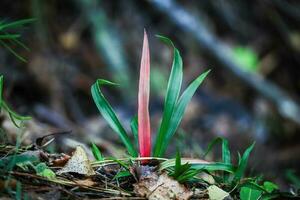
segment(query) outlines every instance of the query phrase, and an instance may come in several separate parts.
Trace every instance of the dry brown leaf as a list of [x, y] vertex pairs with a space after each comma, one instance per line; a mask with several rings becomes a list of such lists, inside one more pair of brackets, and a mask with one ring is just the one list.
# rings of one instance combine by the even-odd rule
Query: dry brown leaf
[[57, 172], [57, 174], [61, 174], [71, 172], [85, 175], [90, 176], [95, 174], [94, 170], [93, 169], [85, 151], [81, 146], [77, 146], [75, 151], [71, 158], [69, 159], [67, 163], [62, 169]]
[[75, 181], [78, 185], [90, 187], [94, 185], [95, 185], [95, 183], [92, 179], [88, 178], [88, 179], [81, 180], [77, 180]]
[[192, 196], [193, 192], [188, 190], [186, 187], [170, 177], [165, 173], [160, 175], [157, 175], [157, 173], [152, 173], [152, 174], [143, 179], [138, 183], [134, 185], [134, 191], [138, 194], [146, 197], [150, 200], [186, 200], [190, 198]]

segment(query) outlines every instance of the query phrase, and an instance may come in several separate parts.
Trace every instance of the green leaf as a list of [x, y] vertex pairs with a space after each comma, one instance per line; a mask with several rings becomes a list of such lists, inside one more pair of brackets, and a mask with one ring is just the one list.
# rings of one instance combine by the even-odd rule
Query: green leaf
[[300, 189], [300, 177], [296, 175], [294, 170], [287, 170], [285, 173], [285, 175], [288, 180], [289, 181], [298, 189]]
[[193, 169], [191, 164], [190, 164], [187, 162], [183, 164], [181, 164], [181, 156], [179, 151], [177, 151], [175, 163], [174, 171], [170, 173], [169, 172], [169, 176], [173, 177], [175, 179], [180, 183], [183, 183], [193, 178], [201, 171], [198, 169]]
[[104, 159], [104, 158], [101, 153], [98, 147], [93, 143], [92, 144], [92, 152], [94, 156], [94, 158], [98, 161], [103, 161]]
[[134, 141], [137, 148], [138, 146], [138, 120], [137, 116], [136, 116], [132, 118], [130, 124], [131, 130], [134, 137]]
[[249, 156], [255, 145], [255, 141], [251, 146], [247, 148], [240, 160], [239, 165], [235, 173], [234, 180], [234, 181], [238, 182], [243, 176], [245, 172], [247, 165]]
[[175, 162], [175, 168], [174, 172], [170, 173], [169, 175], [176, 179], [185, 172], [190, 169], [191, 165], [187, 163], [186, 163], [182, 165], [181, 164], [181, 156], [179, 151], [177, 151]]
[[56, 176], [56, 174], [50, 169], [49, 168], [45, 163], [40, 163], [34, 167], [35, 171], [36, 171], [37, 175], [48, 178], [49, 179], [54, 179]]
[[127, 170], [125, 171], [121, 171], [116, 174], [113, 179], [115, 179], [113, 180], [117, 179], [130, 176], [133, 175]]
[[166, 138], [166, 135], [168, 130], [170, 126], [171, 119], [178, 99], [181, 87], [183, 74], [182, 69], [183, 62], [179, 52], [174, 46], [171, 40], [167, 38], [162, 36], [158, 36], [161, 40], [170, 45], [173, 46], [174, 50], [174, 54], [172, 67], [168, 82], [167, 90], [165, 99], [164, 108], [162, 119], [156, 140], [154, 150], [154, 156], [158, 156], [158, 157], [163, 155], [162, 149], [163, 147], [163, 143]]
[[1, 107], [7, 112], [8, 112], [10, 118], [13, 123], [16, 127], [20, 128], [20, 125], [15, 121], [17, 120], [22, 122], [23, 121], [29, 120], [32, 118], [29, 116], [22, 116], [18, 114], [11, 109], [10, 108], [4, 100], [2, 99], [1, 103]]
[[224, 138], [220, 137], [216, 138], [210, 142], [207, 148], [207, 149], [204, 154], [204, 157], [211, 151], [214, 146], [220, 143], [222, 143], [222, 161], [227, 164], [231, 164], [231, 158], [228, 142], [229, 141]]
[[[217, 162], [206, 163], [194, 162], [193, 158], [189, 160], [183, 162], [186, 163], [188, 162], [191, 166], [192, 169], [198, 170], [217, 171], [225, 171], [230, 173], [234, 173], [236, 170], [234, 166], [230, 164], [219, 163]], [[164, 170], [168, 168], [176, 166], [175, 165], [175, 159], [170, 159], [166, 161], [165, 161], [160, 164], [160, 166], [159, 171]]]
[[13, 22], [1, 24], [0, 27], [0, 31], [5, 31], [3, 30], [8, 29], [17, 28], [26, 24], [31, 23], [35, 21], [35, 19], [31, 18], [30, 19], [26, 19], [18, 20]]
[[271, 193], [275, 190], [278, 190], [279, 189], [278, 185], [277, 185], [274, 183], [269, 181], [265, 181], [263, 185], [264, 189], [268, 192]]
[[27, 60], [21, 56], [14, 50], [8, 45], [4, 42], [1, 40], [0, 39], [0, 44], [3, 46], [16, 57], [23, 62], [25, 62], [26, 64]]
[[8, 40], [15, 39], [20, 37], [20, 34], [3, 34], [1, 35], [0, 36], [0, 40]]
[[115, 113], [110, 105], [103, 95], [100, 89], [100, 86], [105, 85], [116, 85], [116, 84], [106, 80], [100, 79], [99, 79], [92, 85], [91, 90], [93, 99], [98, 109], [102, 115], [105, 120], [107, 121], [110, 126], [119, 136], [126, 147], [128, 151], [131, 156], [135, 157], [139, 156], [136, 150], [130, 140], [125, 130], [121, 124]]
[[21, 182], [17, 181], [16, 186], [16, 194], [15, 199], [18, 200], [22, 200], [22, 187]]
[[21, 155], [14, 155], [10, 156], [0, 159], [0, 167], [4, 167], [7, 171], [11, 170], [13, 167], [19, 164], [31, 162], [31, 163], [37, 161], [37, 158], [33, 156], [29, 155], [25, 155], [19, 154]]
[[171, 117], [169, 126], [167, 131], [164, 135], [164, 139], [161, 141], [162, 143], [161, 147], [156, 156], [160, 157], [163, 156], [170, 141], [175, 132], [179, 125], [182, 119], [187, 105], [190, 101], [197, 89], [206, 77], [210, 71], [211, 70], [208, 70], [200, 75], [200, 76], [193, 81], [183, 93], [179, 100], [178, 101]]
[[243, 200], [258, 200], [260, 197], [262, 193], [262, 191], [257, 190], [247, 187], [242, 187], [240, 191], [240, 199]]

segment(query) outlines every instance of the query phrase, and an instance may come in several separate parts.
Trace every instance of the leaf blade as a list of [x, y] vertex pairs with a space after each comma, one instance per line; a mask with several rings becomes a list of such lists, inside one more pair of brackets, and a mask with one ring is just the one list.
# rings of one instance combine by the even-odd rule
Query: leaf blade
[[194, 80], [183, 93], [178, 101], [178, 102], [174, 110], [174, 112], [171, 118], [170, 125], [166, 134], [165, 139], [161, 142], [163, 142], [161, 149], [161, 150], [157, 156], [163, 156], [170, 141], [170, 140], [175, 133], [175, 132], [179, 125], [183, 117], [186, 108], [192, 97], [196, 91], [197, 89], [204, 80], [210, 71], [211, 70], [207, 70], [207, 71], [203, 73]]
[[241, 179], [245, 172], [247, 165], [249, 156], [254, 147], [255, 143], [255, 141], [251, 146], [246, 149], [242, 157], [241, 158], [239, 165], [235, 173], [234, 179], [232, 180], [236, 181], [239, 181]]
[[168, 82], [167, 90], [166, 95], [164, 106], [163, 116], [162, 119], [157, 138], [155, 144], [154, 152], [154, 156], [159, 156], [161, 155], [161, 151], [164, 139], [165, 139], [166, 133], [169, 126], [172, 115], [178, 99], [181, 87], [183, 74], [182, 69], [183, 64], [182, 59], [178, 50], [173, 44], [171, 40], [167, 38], [162, 36], [158, 36], [161, 40], [167, 44], [171, 45], [174, 49], [173, 56], [173, 61], [171, 71]]
[[105, 85], [118, 85], [107, 80], [99, 79], [92, 85], [91, 90], [92, 96], [95, 103], [99, 111], [102, 115], [105, 120], [107, 121], [110, 126], [119, 136], [126, 147], [130, 155], [135, 157], [137, 156], [137, 152], [131, 142], [125, 130], [121, 124], [114, 111], [108, 102], [103, 95], [100, 89], [100, 86]]
[[144, 32], [144, 37], [142, 55], [140, 67], [139, 89], [138, 94], [138, 134], [139, 148], [139, 152], [140, 156], [145, 157], [149, 157], [151, 154], [151, 132], [150, 125], [149, 106], [150, 84], [150, 60], [149, 49], [148, 38], [145, 30]]

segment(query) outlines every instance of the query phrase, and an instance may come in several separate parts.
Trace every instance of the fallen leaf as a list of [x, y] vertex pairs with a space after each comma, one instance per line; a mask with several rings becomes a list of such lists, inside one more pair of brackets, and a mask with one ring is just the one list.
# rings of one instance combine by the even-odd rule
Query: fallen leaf
[[134, 191], [138, 194], [146, 197], [150, 200], [174, 200], [172, 199], [181, 200], [186, 200], [190, 198], [193, 194], [193, 192], [188, 190], [185, 186], [181, 184], [177, 181], [173, 179], [166, 174], [157, 175], [157, 173], [153, 173], [152, 175], [147, 176], [147, 178], [142, 179], [139, 183], [134, 185]]
[[207, 188], [209, 197], [210, 200], [222, 200], [228, 197], [229, 197], [229, 193], [228, 193], [220, 188], [214, 185], [212, 185]]
[[75, 181], [78, 185], [90, 187], [96, 184], [95, 183], [95, 182], [89, 178], [87, 179], [81, 180], [77, 180]]
[[77, 146], [75, 151], [71, 158], [69, 159], [67, 163], [61, 170], [57, 171], [57, 174], [69, 173], [70, 172], [81, 174], [89, 176], [96, 174], [91, 166], [90, 160], [88, 159], [87, 154], [84, 149], [80, 146]]

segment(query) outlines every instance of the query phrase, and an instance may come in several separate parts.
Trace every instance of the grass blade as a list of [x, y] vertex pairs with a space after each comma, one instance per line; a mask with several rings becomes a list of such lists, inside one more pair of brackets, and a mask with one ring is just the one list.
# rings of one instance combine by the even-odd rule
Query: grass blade
[[[230, 173], [234, 173], [236, 170], [236, 169], [232, 164], [228, 164], [216, 162], [209, 162], [201, 160], [189, 159], [182, 158], [181, 165], [188, 163], [191, 165], [191, 169], [199, 170], [216, 171], [225, 171]], [[160, 166], [159, 170], [164, 170], [168, 168], [173, 167], [175, 166], [176, 160], [174, 159], [169, 159], [169, 160], [162, 162]]]
[[134, 148], [134, 147], [129, 138], [125, 130], [121, 124], [115, 113], [112, 108], [103, 95], [100, 89], [100, 86], [105, 85], [115, 85], [117, 84], [101, 79], [99, 79], [92, 85], [91, 90], [92, 96], [95, 103], [98, 109], [102, 115], [105, 120], [107, 121], [110, 126], [119, 136], [126, 147], [130, 155], [135, 157], [137, 156], [137, 152]]
[[31, 18], [29, 19], [25, 19], [19, 20], [9, 23], [5, 23], [0, 25], [0, 30], [2, 31], [9, 28], [11, 29], [12, 28], [16, 28], [26, 24], [31, 23], [35, 21], [35, 19]]
[[104, 159], [104, 158], [101, 153], [98, 147], [93, 143], [92, 144], [92, 152], [94, 156], [94, 158], [98, 161], [103, 161]]
[[0, 40], [0, 44], [3, 46], [16, 57], [23, 62], [25, 62], [26, 64], [27, 60], [21, 56], [14, 50], [8, 45], [4, 42]]
[[174, 110], [174, 112], [171, 118], [170, 125], [163, 141], [162, 140], [163, 144], [161, 146], [161, 150], [157, 156], [159, 157], [163, 156], [170, 141], [170, 140], [174, 134], [180, 123], [184, 114], [187, 105], [190, 101], [197, 89], [206, 77], [210, 71], [211, 70], [208, 70], [200, 75], [200, 76], [193, 81], [183, 93], [178, 102]]
[[1, 35], [0, 36], [0, 40], [6, 40], [15, 39], [20, 37], [20, 34], [3, 34]]
[[149, 49], [148, 38], [145, 30], [144, 33], [144, 37], [142, 55], [140, 67], [139, 89], [138, 94], [138, 133], [139, 149], [139, 153], [141, 157], [149, 157], [151, 154], [151, 133], [150, 126], [149, 105], [150, 83], [150, 60]]
[[237, 182], [242, 178], [245, 172], [247, 165], [249, 156], [255, 145], [255, 143], [254, 143], [249, 147], [247, 148], [240, 160], [239, 165], [235, 173], [234, 179], [233, 180]]
[[182, 69], [183, 62], [179, 52], [174, 46], [171, 40], [167, 38], [162, 36], [158, 36], [161, 40], [170, 45], [173, 46], [174, 50], [173, 62], [171, 71], [168, 83], [165, 101], [164, 106], [163, 116], [162, 119], [157, 138], [156, 139], [154, 150], [154, 156], [160, 156], [161, 154], [163, 142], [166, 136], [167, 131], [170, 125], [170, 121], [179, 96], [180, 91], [182, 82], [182, 78], [183, 74]]

